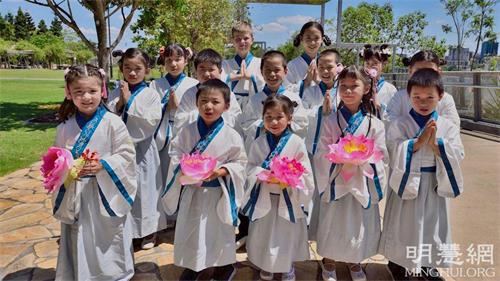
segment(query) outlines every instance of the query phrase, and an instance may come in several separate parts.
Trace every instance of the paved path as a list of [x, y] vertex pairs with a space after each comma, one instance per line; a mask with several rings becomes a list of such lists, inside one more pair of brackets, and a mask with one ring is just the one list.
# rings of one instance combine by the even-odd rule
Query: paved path
[[[51, 201], [41, 185], [41, 180], [38, 162], [29, 168], [19, 170], [0, 179], [0, 280], [50, 280], [54, 279], [60, 228], [59, 224], [51, 215]], [[454, 234], [454, 242], [459, 244], [463, 260], [467, 257], [466, 248], [471, 244], [493, 244], [495, 248], [493, 265], [483, 264], [476, 266], [466, 263], [461, 266], [462, 272], [450, 272], [454, 277], [445, 280], [472, 280], [464, 277], [477, 277], [477, 280], [486, 280], [480, 274], [481, 269], [492, 268], [482, 274], [497, 274], [491, 280], [500, 279], [500, 227], [498, 223], [500, 215], [500, 190], [498, 184], [500, 180], [500, 143], [490, 141], [466, 135], [462, 135], [466, 151], [466, 159], [463, 164], [466, 185], [464, 194], [452, 202], [452, 222]], [[132, 280], [177, 280], [182, 270], [173, 265], [173, 231], [163, 231], [156, 247], [147, 251], [135, 250], [136, 274]], [[321, 280], [318, 270], [318, 256], [314, 253], [315, 246], [314, 242], [311, 246], [311, 260], [296, 264], [297, 280]], [[364, 265], [369, 280], [392, 280], [385, 264], [385, 258], [376, 255]], [[246, 260], [246, 253], [237, 253], [238, 262], [236, 280], [258, 280], [258, 274]], [[339, 263], [338, 270], [339, 280], [350, 280], [346, 265]]]

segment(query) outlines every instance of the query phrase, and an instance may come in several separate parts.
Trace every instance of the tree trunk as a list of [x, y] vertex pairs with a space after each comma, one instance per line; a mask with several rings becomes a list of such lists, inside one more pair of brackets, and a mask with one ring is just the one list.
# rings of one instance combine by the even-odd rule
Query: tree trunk
[[99, 67], [107, 71], [109, 66], [109, 50], [107, 44], [107, 37], [108, 33], [105, 17], [105, 9], [106, 9], [104, 1], [95, 1], [93, 5], [94, 5], [94, 17], [97, 35], [97, 48], [98, 52], [97, 55], [98, 63]]
[[473, 65], [474, 59], [477, 54], [479, 47], [482, 35], [483, 24], [483, 20], [486, 12], [482, 11], [481, 16], [479, 31], [478, 37], [477, 38], [477, 42], [474, 54], [472, 58], [471, 59], [471, 64], [470, 69], [472, 72], [473, 68]]

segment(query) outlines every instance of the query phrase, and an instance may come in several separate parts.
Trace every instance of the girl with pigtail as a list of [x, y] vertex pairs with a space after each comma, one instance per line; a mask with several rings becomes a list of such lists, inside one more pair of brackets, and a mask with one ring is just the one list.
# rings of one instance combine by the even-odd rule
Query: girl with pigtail
[[[373, 96], [373, 78], [362, 68], [351, 66], [342, 70], [338, 76], [338, 94], [341, 99], [337, 111], [329, 115], [322, 129], [317, 152], [314, 157], [315, 172], [318, 190], [320, 195], [319, 220], [317, 231], [317, 253], [324, 257], [322, 264], [322, 274], [323, 280], [337, 280], [335, 261], [339, 261], [349, 263], [350, 273], [353, 280], [366, 280], [366, 276], [361, 266], [360, 262], [376, 254], [381, 230], [378, 203], [383, 197], [382, 189], [385, 185], [387, 153], [385, 142], [385, 132], [383, 122], [376, 117], [375, 107], [372, 100]], [[342, 170], [346, 164], [334, 164], [325, 157], [330, 151], [329, 146], [350, 135], [356, 137], [363, 136], [374, 140], [374, 147], [382, 153], [384, 161], [378, 161], [370, 165], [370, 170], [374, 177], [369, 177], [358, 168], [348, 179]]]
[[[179, 44], [171, 44], [166, 47], [161, 47], [157, 63], [162, 64], [167, 72], [165, 76], [151, 82], [150, 88], [157, 92], [162, 104], [162, 117], [159, 125], [156, 129], [154, 136], [159, 153], [161, 166], [162, 181], [166, 180], [170, 158], [168, 154], [168, 147], [170, 142], [175, 136], [173, 126], [176, 110], [186, 90], [198, 84], [197, 80], [187, 76], [184, 72], [185, 67], [187, 66], [193, 54], [190, 48], [186, 48]], [[164, 181], [161, 186], [165, 186]]]
[[369, 74], [375, 79], [375, 85], [373, 99], [377, 109], [381, 111], [376, 114], [380, 118], [385, 111], [390, 100], [397, 91], [396, 87], [387, 81], [381, 76], [383, 69], [386, 65], [391, 54], [390, 47], [388, 44], [383, 44], [379, 46], [373, 46], [367, 43], [360, 52], [359, 55], [364, 62], [364, 67]]
[[311, 21], [304, 24], [301, 29], [299, 34], [294, 39], [293, 45], [298, 48], [301, 44], [304, 49], [304, 53], [290, 61], [287, 65], [288, 71], [286, 78], [286, 81], [290, 84], [296, 84], [301, 87], [309, 87], [312, 83], [316, 84], [319, 83], [319, 79], [317, 67], [317, 59], [320, 47], [324, 44], [327, 46], [331, 45], [331, 40], [324, 32], [323, 26], [319, 23], [314, 21]]
[[115, 90], [110, 93], [108, 105], [111, 110], [120, 116], [126, 125], [137, 152], [136, 162], [137, 166], [137, 180], [138, 184], [137, 197], [132, 207], [132, 221], [133, 238], [142, 238], [141, 243], [142, 249], [150, 249], [155, 246], [156, 232], [166, 228], [166, 215], [159, 200], [162, 187], [162, 183], [158, 150], [154, 137], [162, 116], [162, 110], [161, 99], [157, 92], [148, 87], [144, 77], [149, 74], [151, 61], [148, 55], [140, 49], [130, 48], [125, 51], [114, 51], [112, 55], [121, 57], [118, 63], [124, 79]]
[[109, 112], [102, 101], [106, 97], [105, 72], [92, 65], [75, 65], [65, 70], [65, 99], [59, 111], [59, 117], [62, 122], [58, 126], [54, 146], [69, 150], [74, 159], [90, 156], [78, 175], [79, 179], [62, 185], [53, 191], [53, 216], [61, 222], [61, 234], [55, 280], [130, 280], [134, 274], [134, 267], [132, 241], [132, 226], [130, 222], [130, 212], [137, 192], [136, 165], [135, 161], [136, 153], [132, 140], [123, 121], [117, 116]]

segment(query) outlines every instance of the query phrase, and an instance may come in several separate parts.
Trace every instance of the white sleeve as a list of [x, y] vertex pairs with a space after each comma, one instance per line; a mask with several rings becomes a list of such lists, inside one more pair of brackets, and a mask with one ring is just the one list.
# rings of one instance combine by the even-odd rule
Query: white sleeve
[[187, 90], [185, 94], [182, 97], [179, 106], [176, 111], [175, 115], [174, 128], [174, 136], [178, 133], [182, 127], [188, 124], [193, 122], [197, 119], [199, 114], [196, 105], [196, 96], [191, 90]]
[[436, 174], [438, 183], [437, 192], [440, 196], [453, 198], [463, 193], [464, 184], [461, 167], [461, 163], [464, 158], [464, 149], [460, 137], [460, 133], [458, 127], [454, 126], [449, 126], [449, 130], [444, 134], [446, 138], [437, 138], [437, 142], [440, 153], [440, 157], [437, 157], [436, 162]]

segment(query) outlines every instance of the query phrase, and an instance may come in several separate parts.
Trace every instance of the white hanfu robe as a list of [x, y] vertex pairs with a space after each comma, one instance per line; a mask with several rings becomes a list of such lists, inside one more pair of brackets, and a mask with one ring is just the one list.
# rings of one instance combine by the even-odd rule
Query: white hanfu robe
[[[388, 120], [392, 122], [403, 116], [406, 116], [411, 109], [412, 108], [410, 98], [405, 88], [395, 93], [389, 102], [387, 108]], [[439, 116], [446, 118], [456, 125], [456, 126], [460, 127], [460, 118], [456, 108], [455, 103], [453, 97], [449, 94], [445, 92], [442, 98], [438, 103], [436, 110]]]
[[[290, 84], [294, 84], [299, 85], [299, 83], [303, 81], [306, 77], [309, 66], [313, 61], [305, 52], [299, 56], [295, 58], [288, 62], [287, 66], [288, 70], [286, 77], [286, 85]], [[312, 86], [314, 84], [314, 83], [310, 85]]]
[[[252, 144], [249, 155], [249, 161], [247, 169], [247, 188], [244, 202], [241, 212], [250, 218], [249, 232], [246, 245], [249, 261], [261, 269], [272, 273], [289, 272], [293, 262], [308, 260], [310, 257], [307, 239], [307, 224], [304, 210], [310, 202], [314, 188], [314, 181], [310, 163], [303, 139], [292, 133], [287, 129], [277, 141], [271, 133], [264, 133]], [[304, 188], [298, 189], [289, 187], [282, 189], [279, 185], [262, 182], [257, 179], [257, 174], [264, 170], [269, 168], [269, 164], [273, 157], [284, 157], [297, 160], [305, 167], [305, 171], [301, 178]]]
[[78, 113], [58, 126], [55, 146], [65, 148], [71, 151], [76, 160], [87, 148], [92, 152], [97, 152], [103, 169], [94, 176], [87, 176], [73, 182], [68, 186], [63, 185], [54, 191], [52, 201], [54, 217], [61, 221], [61, 235], [55, 280], [129, 280], [134, 274], [132, 239], [132, 229], [130, 213], [137, 189], [135, 166], [135, 148], [125, 126], [119, 117], [107, 111], [104, 107], [100, 107], [91, 119], [86, 120]]
[[386, 180], [386, 163], [382, 160], [372, 164], [367, 164], [373, 173], [373, 178], [365, 177], [359, 168], [351, 179], [346, 182], [340, 173], [344, 165], [331, 163], [325, 156], [329, 151], [328, 146], [338, 142], [342, 135], [351, 134], [355, 136], [363, 135], [374, 139], [375, 147], [383, 153], [385, 162], [388, 158], [385, 142], [385, 132], [383, 123], [374, 116], [365, 113], [361, 110], [352, 116], [347, 107], [343, 107], [329, 117], [324, 126], [320, 139], [318, 151], [314, 159], [317, 184], [321, 197], [319, 221], [317, 232], [317, 248], [320, 255], [333, 260], [351, 263], [359, 263], [377, 253], [378, 243], [380, 236], [380, 216], [378, 203], [383, 197], [383, 190]]
[[[196, 94], [200, 83], [186, 90], [181, 100], [178, 108], [176, 112], [174, 124], [174, 134], [180, 130], [183, 127], [197, 120], [199, 115], [198, 110], [196, 103]], [[230, 104], [229, 109], [222, 114], [225, 123], [240, 132], [240, 120], [242, 112], [235, 95], [231, 91], [230, 98]]]
[[[250, 97], [262, 90], [265, 83], [260, 70], [261, 62], [261, 58], [254, 57], [252, 53], [248, 53], [244, 60], [238, 55], [231, 59], [225, 60], [222, 63], [223, 70], [227, 75], [226, 82], [229, 86], [231, 90], [235, 95], [241, 108], [244, 108]], [[239, 74], [241, 69], [241, 65], [245, 60], [246, 70], [251, 76], [249, 80], [244, 79], [231, 81], [229, 73]]]
[[168, 153], [168, 145], [175, 135], [173, 133], [173, 126], [175, 118], [176, 109], [169, 109], [168, 104], [171, 91], [173, 90], [179, 102], [182, 98], [186, 90], [198, 84], [198, 82], [195, 78], [188, 77], [182, 72], [178, 77], [174, 78], [168, 74], [161, 78], [151, 81], [150, 88], [154, 90], [159, 94], [162, 104], [162, 118], [159, 125], [156, 130], [154, 135], [160, 158], [162, 186], [165, 185], [170, 159]]
[[[301, 97], [304, 107], [308, 113], [308, 123], [306, 141], [306, 146], [311, 162], [314, 175], [314, 168], [313, 157], [317, 150], [322, 127], [327, 116], [323, 114], [323, 106], [324, 96], [327, 90], [327, 85], [322, 81], [317, 85], [311, 86], [306, 88], [302, 87], [300, 89], [299, 96]], [[316, 187], [313, 197], [312, 202], [309, 206], [308, 214], [309, 234], [309, 240], [316, 240], [316, 232], [318, 223], [320, 198], [318, 191]], [[330, 90], [330, 97], [332, 113], [336, 112], [338, 104], [340, 103], [340, 98], [338, 97], [336, 85]]]
[[387, 109], [387, 107], [390, 101], [397, 91], [397, 88], [392, 84], [386, 81], [385, 81], [384, 77], [380, 77], [378, 81], [377, 82], [377, 99], [381, 106], [382, 111], [382, 115], [384, 115], [384, 113]]
[[[252, 142], [260, 136], [263, 132], [265, 130], [263, 124], [263, 103], [268, 97], [272, 95], [271, 90], [265, 85], [262, 91], [252, 96], [244, 109], [241, 125], [245, 141], [245, 148], [249, 151]], [[307, 112], [303, 106], [300, 98], [297, 93], [287, 90], [282, 84], [275, 95], [285, 95], [292, 101], [297, 102], [298, 106], [294, 109], [291, 127], [294, 133], [305, 139], [307, 132], [308, 119]]]
[[[247, 159], [241, 137], [235, 130], [226, 124], [221, 118], [208, 128], [200, 117], [198, 120], [184, 127], [172, 141], [170, 149], [171, 160], [167, 183], [163, 192], [162, 199], [165, 210], [170, 215], [177, 213], [177, 222], [174, 241], [174, 261], [175, 265], [197, 271], [216, 266], [222, 266], [236, 262], [235, 228], [238, 222], [238, 210], [244, 193], [245, 169]], [[204, 182], [201, 187], [193, 185], [181, 186], [179, 179], [181, 172], [179, 163], [182, 155], [196, 152], [208, 155], [217, 159], [216, 169], [224, 167], [229, 171], [229, 175], [209, 182]]]
[[[418, 272], [421, 267], [448, 267], [452, 265], [439, 256], [441, 246], [452, 245], [449, 211], [450, 199], [463, 193], [463, 180], [460, 166], [464, 156], [464, 149], [461, 141], [458, 127], [449, 120], [440, 116], [435, 112], [429, 116], [437, 122], [436, 140], [442, 157], [437, 157], [428, 145], [423, 146], [417, 151], [413, 153], [413, 146], [423, 130], [428, 119], [418, 114], [412, 110], [409, 114], [393, 122], [387, 132], [387, 143], [391, 158], [391, 173], [384, 219], [384, 225], [379, 248], [379, 252], [391, 261], [407, 268]], [[415, 258], [408, 258], [407, 247], [412, 247], [419, 251], [430, 251], [428, 255]]]
[[116, 105], [120, 97], [120, 89], [118, 88], [111, 92], [108, 101], [109, 109], [116, 113], [120, 114], [125, 123], [135, 145], [136, 151], [137, 176], [138, 186], [137, 196], [132, 209], [133, 238], [141, 238], [166, 228], [166, 217], [161, 205], [160, 198], [160, 194], [162, 187], [162, 183], [160, 167], [160, 160], [157, 147], [154, 138], [154, 134], [162, 117], [161, 112], [161, 103], [159, 95], [153, 90], [149, 88], [145, 82], [143, 82], [130, 88], [131, 96], [121, 112], [116, 112]]

